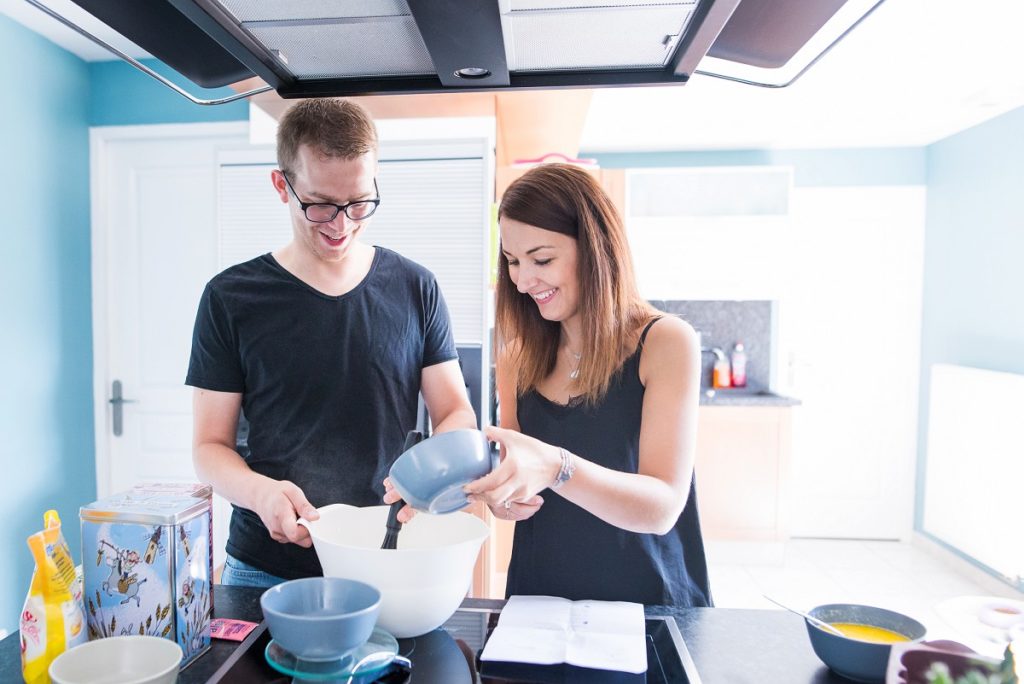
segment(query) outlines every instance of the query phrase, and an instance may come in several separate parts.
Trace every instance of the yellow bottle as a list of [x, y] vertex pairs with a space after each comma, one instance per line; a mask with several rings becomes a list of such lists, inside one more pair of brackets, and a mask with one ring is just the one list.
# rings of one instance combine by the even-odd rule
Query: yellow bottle
[[718, 389], [729, 388], [731, 385], [730, 374], [730, 364], [724, 353], [716, 347], [712, 349], [716, 359], [713, 366], [712, 383], [713, 388]]
[[29, 590], [20, 619], [22, 673], [26, 684], [49, 684], [48, 669], [52, 660], [67, 649], [88, 641], [82, 606], [81, 581], [76, 576], [75, 565], [66, 542], [62, 536], [60, 520], [55, 510], [48, 510], [44, 516], [45, 529], [28, 537], [27, 542], [35, 561], [35, 566]]

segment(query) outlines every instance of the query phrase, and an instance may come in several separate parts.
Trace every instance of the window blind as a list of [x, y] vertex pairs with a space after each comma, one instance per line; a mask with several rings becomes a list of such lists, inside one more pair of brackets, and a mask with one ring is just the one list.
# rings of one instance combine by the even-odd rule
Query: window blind
[[[486, 317], [487, 289], [486, 273], [489, 212], [488, 173], [483, 155], [424, 158], [422, 149], [413, 155], [405, 148], [394, 148], [391, 159], [381, 158], [378, 181], [382, 203], [363, 234], [364, 242], [390, 248], [434, 272], [449, 307], [456, 343], [484, 343], [487, 327]], [[277, 163], [247, 156], [239, 161], [222, 160], [219, 171], [218, 216], [218, 259], [220, 270], [284, 246], [293, 236], [287, 207], [272, 188], [269, 175]], [[263, 155], [263, 159], [273, 158], [272, 150]], [[449, 148], [462, 153], [466, 147]]]

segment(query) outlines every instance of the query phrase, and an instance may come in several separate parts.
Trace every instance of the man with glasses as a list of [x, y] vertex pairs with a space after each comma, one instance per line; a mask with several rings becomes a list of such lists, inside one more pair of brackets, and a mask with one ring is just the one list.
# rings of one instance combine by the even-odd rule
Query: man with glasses
[[[279, 169], [272, 172], [272, 183], [281, 201], [288, 204], [293, 235], [283, 248], [227, 269], [209, 281], [199, 304], [186, 383], [195, 387], [193, 459], [197, 475], [234, 504], [222, 583], [267, 586], [288, 579], [323, 574], [307, 533], [296, 518], [317, 519], [316, 507], [338, 502], [361, 506], [382, 504], [384, 477], [402, 447], [406, 431], [414, 428], [420, 391], [437, 432], [477, 425], [459, 367], [447, 307], [432, 273], [395, 252], [360, 241], [382, 199], [377, 184], [377, 134], [367, 112], [349, 100], [313, 99], [295, 104], [280, 121], [277, 144]], [[250, 424], [245, 456], [235, 449], [240, 408]]]

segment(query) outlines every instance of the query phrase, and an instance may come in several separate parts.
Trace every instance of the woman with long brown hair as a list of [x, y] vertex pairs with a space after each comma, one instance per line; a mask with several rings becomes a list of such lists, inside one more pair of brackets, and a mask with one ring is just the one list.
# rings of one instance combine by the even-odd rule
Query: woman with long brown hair
[[574, 166], [550, 164], [533, 169], [509, 186], [498, 209], [501, 243], [496, 307], [497, 379], [501, 428], [488, 428], [488, 437], [502, 446], [503, 459], [497, 470], [465, 487], [472, 499], [485, 501], [496, 516], [517, 522], [506, 594], [544, 594], [576, 599], [628, 600], [649, 604], [709, 606], [711, 599], [693, 484], [693, 471], [700, 368], [699, 341], [691, 326], [678, 318], [662, 315], [639, 296], [623, 225], [608, 196], [588, 173]]

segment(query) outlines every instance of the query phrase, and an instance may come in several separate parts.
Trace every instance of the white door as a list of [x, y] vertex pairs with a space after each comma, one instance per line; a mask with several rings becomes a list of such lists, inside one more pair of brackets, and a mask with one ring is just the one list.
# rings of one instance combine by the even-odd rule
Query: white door
[[793, 536], [889, 539], [908, 539], [912, 529], [917, 435], [921, 310], [923, 274], [925, 189], [919, 186], [865, 188], [803, 188], [795, 194], [789, 271], [792, 279], [789, 293], [782, 303], [781, 338], [787, 340], [788, 391], [802, 400], [793, 429], [794, 454], [790, 530]]
[[[94, 364], [97, 489], [100, 497], [121, 491], [139, 482], [196, 480], [191, 461], [191, 389], [184, 385], [196, 308], [205, 282], [217, 272], [217, 155], [222, 148], [248, 145], [246, 123], [99, 128], [91, 130]], [[214, 563], [222, 562], [229, 510], [226, 502], [215, 497]], [[114, 381], [119, 382], [126, 403], [112, 404]], [[115, 419], [120, 408], [119, 434], [114, 435]]]

